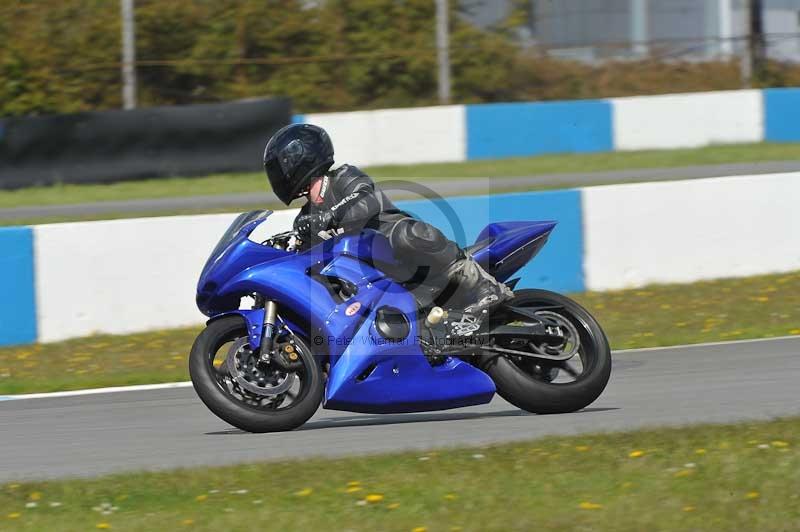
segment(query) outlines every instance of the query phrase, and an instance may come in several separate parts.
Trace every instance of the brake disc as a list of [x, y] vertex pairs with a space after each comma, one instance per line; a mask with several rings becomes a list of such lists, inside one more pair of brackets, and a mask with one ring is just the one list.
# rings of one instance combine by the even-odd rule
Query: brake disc
[[[234, 342], [229, 351], [226, 359], [227, 369], [232, 379], [243, 389], [260, 396], [272, 396], [281, 394], [289, 390], [296, 380], [296, 373], [290, 373], [286, 374], [276, 370], [270, 371], [259, 366], [259, 358], [249, 347], [248, 339], [243, 337]], [[281, 381], [280, 375], [285, 375]]]

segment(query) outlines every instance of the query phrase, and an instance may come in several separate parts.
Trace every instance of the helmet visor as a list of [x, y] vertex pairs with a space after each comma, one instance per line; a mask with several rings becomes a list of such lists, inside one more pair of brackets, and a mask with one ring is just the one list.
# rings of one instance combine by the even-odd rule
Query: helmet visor
[[273, 157], [267, 160], [264, 165], [265, 169], [274, 193], [284, 204], [289, 205], [294, 198], [292, 197], [290, 185], [288, 181], [288, 177], [284, 171], [278, 159]]

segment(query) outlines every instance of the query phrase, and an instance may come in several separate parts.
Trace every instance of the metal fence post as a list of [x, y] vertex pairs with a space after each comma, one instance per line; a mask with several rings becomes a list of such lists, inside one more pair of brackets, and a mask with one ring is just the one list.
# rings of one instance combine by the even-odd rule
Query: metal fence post
[[121, 69], [122, 79], [122, 88], [123, 108], [127, 110], [136, 108], [136, 96], [135, 37], [134, 0], [121, 0], [122, 36], [122, 65]]
[[449, 48], [449, 11], [448, 0], [436, 0], [436, 40], [438, 72], [438, 90], [439, 100], [441, 104], [448, 104], [451, 100], [451, 70]]

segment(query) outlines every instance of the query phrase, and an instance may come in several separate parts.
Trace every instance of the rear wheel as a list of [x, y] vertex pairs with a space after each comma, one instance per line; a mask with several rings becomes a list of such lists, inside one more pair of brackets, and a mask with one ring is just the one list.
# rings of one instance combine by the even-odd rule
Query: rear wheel
[[291, 430], [305, 423], [316, 411], [322, 399], [323, 391], [322, 372], [310, 348], [300, 337], [293, 336], [285, 341], [291, 343], [301, 363], [295, 371], [287, 372], [273, 363], [264, 365], [258, 362], [258, 355], [250, 350], [247, 341], [247, 330], [244, 320], [238, 316], [230, 316], [211, 323], [195, 340], [189, 359], [190, 376], [195, 390], [206, 406], [221, 419], [242, 430], [259, 433]]
[[[528, 357], [521, 355], [488, 353], [490, 358], [484, 367], [496, 384], [499, 395], [521, 409], [540, 414], [566, 413], [581, 410], [596, 400], [606, 387], [610, 376], [612, 362], [608, 342], [600, 326], [588, 311], [572, 300], [559, 294], [543, 290], [526, 289], [515, 292], [515, 298], [509, 303], [514, 306], [543, 308], [535, 314], [557, 324], [564, 333], [564, 343], [555, 347], [544, 344], [534, 346], [523, 340], [505, 340], [497, 346], [505, 349], [535, 353], [537, 349], [542, 353], [556, 355], [575, 351], [574, 356], [568, 360], [559, 362]], [[514, 315], [497, 315], [492, 317], [493, 322], [525, 326], [524, 319]]]

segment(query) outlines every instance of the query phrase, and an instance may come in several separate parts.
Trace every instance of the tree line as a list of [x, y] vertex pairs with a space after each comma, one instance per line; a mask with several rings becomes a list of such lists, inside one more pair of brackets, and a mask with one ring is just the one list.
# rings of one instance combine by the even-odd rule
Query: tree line
[[[138, 103], [143, 106], [213, 102], [276, 95], [292, 97], [297, 112], [314, 112], [437, 104], [434, 1], [427, 0], [135, 0]], [[62, 113], [121, 108], [119, 1], [112, 0], [6, 0], [0, 9], [0, 116]], [[640, 61], [594, 65], [554, 59], [517, 41], [509, 29], [518, 13], [499, 27], [483, 31], [459, 16], [452, 1], [451, 50], [454, 103], [465, 103], [586, 98], [687, 91], [740, 88], [739, 66], [734, 62], [707, 63]], [[774, 85], [796, 84], [800, 79], [800, 70], [784, 65], [773, 65], [763, 83]]]

